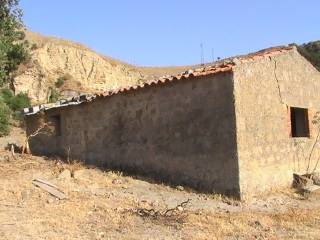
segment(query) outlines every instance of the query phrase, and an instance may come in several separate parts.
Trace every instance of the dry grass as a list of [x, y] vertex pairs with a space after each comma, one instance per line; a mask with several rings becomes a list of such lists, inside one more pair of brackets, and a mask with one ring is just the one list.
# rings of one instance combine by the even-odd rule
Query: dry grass
[[[320, 230], [318, 226], [320, 223], [320, 210], [318, 209], [313, 211], [302, 209], [291, 209], [284, 213], [263, 213], [245, 212], [237, 213], [219, 214], [211, 215], [213, 214], [198, 215], [192, 214], [188, 216], [188, 222], [192, 222], [193, 225], [202, 230], [203, 234], [198, 237], [204, 239], [211, 234], [217, 239], [222, 239], [228, 237], [236, 239], [319, 239]], [[215, 229], [213, 232], [211, 228]]]
[[[178, 190], [162, 184], [155, 184], [125, 176], [120, 172], [109, 171], [105, 172], [95, 169], [88, 169], [80, 163], [74, 161], [67, 164], [56, 159], [47, 159], [26, 155], [22, 157], [18, 155], [15, 161], [8, 152], [0, 152], [0, 175], [2, 180], [0, 184], [0, 233], [1, 239], [319, 239], [320, 233], [320, 206], [319, 201], [295, 199], [290, 191], [283, 193], [276, 193], [265, 196], [261, 203], [252, 199], [250, 203], [237, 201], [217, 195], [206, 195]], [[46, 192], [32, 185], [32, 178], [40, 177], [53, 183], [67, 194], [68, 200], [58, 201]], [[136, 209], [145, 209], [163, 212], [190, 198], [190, 204], [184, 206], [182, 210], [169, 215], [150, 216], [137, 214]], [[58, 174], [66, 169], [76, 172], [81, 172], [77, 178], [61, 179]], [[276, 203], [281, 200], [284, 204]]]
[[[201, 65], [177, 66], [153, 67], [144, 67], [136, 66], [129, 64], [117, 59], [99, 54], [102, 58], [109, 62], [111, 65], [116, 66], [120, 65], [124, 66], [132, 71], [139, 71], [142, 75], [144, 80], [145, 79], [156, 77], [160, 77], [166, 75], [175, 75], [188, 70], [191, 69], [202, 67]], [[61, 39], [62, 38], [44, 36], [40, 34], [28, 31], [26, 31], [26, 39], [32, 43], [36, 43], [38, 49], [47, 44], [54, 44], [76, 48], [82, 50], [94, 52], [93, 50], [87, 47], [82, 44], [67, 40]], [[74, 85], [71, 87], [75, 87]], [[74, 88], [77, 89], [79, 88]]]
[[[43, 35], [29, 31], [26, 31], [26, 39], [31, 43], [35, 43], [37, 46], [37, 48], [41, 48], [47, 44], [54, 44], [58, 45], [71, 47], [82, 50], [87, 51], [94, 52], [93, 50], [82, 44], [56, 37], [43, 36]], [[134, 68], [132, 65], [126, 63], [116, 59], [102, 55], [99, 54], [101, 57], [115, 66], [119, 65], [123, 65], [127, 67]]]

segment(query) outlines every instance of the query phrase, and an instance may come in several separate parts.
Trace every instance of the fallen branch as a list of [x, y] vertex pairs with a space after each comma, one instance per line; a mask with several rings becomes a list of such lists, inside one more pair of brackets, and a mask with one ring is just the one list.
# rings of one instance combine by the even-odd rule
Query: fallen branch
[[191, 200], [192, 199], [189, 199], [183, 202], [182, 202], [173, 208], [168, 209], [160, 211], [161, 210], [156, 211], [155, 209], [149, 209], [141, 208], [135, 209], [132, 211], [142, 217], [150, 217], [154, 218], [163, 217], [169, 217], [174, 215], [174, 214], [178, 215], [176, 214], [183, 212], [184, 209]]
[[176, 206], [176, 207], [166, 210], [164, 213], [165, 216], [169, 215], [170, 212], [170, 215], [175, 212], [178, 211], [183, 211], [183, 210], [186, 206], [191, 200], [192, 199], [189, 199], [185, 201]]

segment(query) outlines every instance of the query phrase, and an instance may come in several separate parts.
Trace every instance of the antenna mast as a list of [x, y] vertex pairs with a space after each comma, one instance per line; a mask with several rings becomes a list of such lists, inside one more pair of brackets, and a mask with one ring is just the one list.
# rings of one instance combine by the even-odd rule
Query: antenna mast
[[215, 59], [214, 56], [214, 49], [212, 47], [212, 62], [216, 61], [213, 59]]
[[204, 64], [204, 54], [203, 43], [200, 44], [201, 52], [201, 66], [205, 65]]

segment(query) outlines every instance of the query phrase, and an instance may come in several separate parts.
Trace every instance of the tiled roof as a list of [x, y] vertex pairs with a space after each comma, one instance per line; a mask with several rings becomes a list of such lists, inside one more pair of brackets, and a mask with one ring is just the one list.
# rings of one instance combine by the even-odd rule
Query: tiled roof
[[121, 93], [126, 92], [132, 91], [147, 86], [157, 85], [169, 82], [180, 80], [187, 79], [191, 77], [198, 77], [210, 75], [224, 72], [228, 72], [232, 71], [234, 66], [239, 64], [258, 60], [259, 59], [276, 55], [286, 52], [294, 48], [290, 46], [283, 46], [281, 47], [275, 47], [267, 49], [262, 50], [255, 53], [229, 58], [216, 62], [212, 65], [207, 66], [195, 69], [191, 69], [182, 73], [175, 75], [169, 75], [161, 77], [156, 79], [152, 79], [141, 84], [132, 86], [124, 87], [119, 89], [93, 94], [80, 95], [80, 96], [58, 101], [58, 102], [50, 104], [45, 104], [36, 106], [29, 108], [24, 108], [24, 115], [30, 115], [35, 114], [42, 110], [45, 110], [73, 105], [78, 105], [85, 102], [90, 102], [99, 97], [106, 97]]

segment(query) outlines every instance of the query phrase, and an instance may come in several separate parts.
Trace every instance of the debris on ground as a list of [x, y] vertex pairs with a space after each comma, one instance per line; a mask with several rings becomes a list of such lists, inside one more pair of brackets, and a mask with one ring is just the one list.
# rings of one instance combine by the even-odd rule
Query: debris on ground
[[48, 192], [52, 195], [60, 200], [66, 199], [67, 197], [63, 192], [59, 190], [57, 186], [54, 185], [47, 181], [40, 179], [34, 179], [32, 182], [34, 185]]
[[176, 189], [180, 191], [184, 191], [184, 187], [182, 186], [177, 186]]
[[312, 174], [312, 179], [315, 185], [319, 185], [320, 187], [320, 172], [316, 172]]
[[22, 153], [22, 149], [23, 147], [15, 143], [8, 143], [6, 147], [3, 149], [10, 151], [14, 153]]
[[293, 176], [294, 180], [293, 182], [293, 186], [301, 196], [305, 199], [309, 199], [313, 198], [316, 200], [320, 199], [320, 191], [319, 176], [316, 172], [311, 174], [302, 174], [304, 175], [294, 174]]
[[320, 186], [316, 185], [312, 185], [308, 186], [302, 189], [306, 192], [309, 193], [315, 192], [320, 190]]
[[59, 174], [58, 178], [61, 179], [66, 180], [70, 180], [71, 178], [71, 173], [69, 169], [65, 169]]
[[[22, 239], [26, 240], [61, 239], [166, 239], [319, 239], [320, 201], [315, 197], [306, 198], [292, 189], [285, 189], [261, 195], [254, 196], [243, 202], [213, 194], [201, 194], [193, 191], [179, 190], [164, 184], [151, 182], [146, 179], [125, 176], [120, 172], [116, 172], [104, 169], [80, 167], [74, 171], [76, 177], [65, 180], [76, 166], [64, 162], [56, 158], [50, 159], [36, 156], [16, 154], [16, 159], [12, 159], [10, 151], [0, 152], [0, 172], [1, 180], [0, 185], [0, 218], [3, 223], [0, 228], [0, 239]], [[53, 189], [68, 196], [69, 201], [61, 201], [56, 197], [49, 196], [48, 189]], [[8, 156], [11, 161], [4, 161]], [[31, 184], [32, 179], [38, 180]], [[40, 185], [47, 188], [40, 188]]]
[[76, 180], [90, 181], [92, 173], [90, 169], [79, 169], [81, 170], [77, 170], [73, 172], [73, 178], [78, 179]]
[[186, 208], [187, 204], [189, 204], [191, 200], [192, 199], [188, 199], [188, 200], [182, 202], [173, 208], [163, 210], [159, 210], [142, 208], [133, 209], [132, 212], [137, 214], [142, 217], [150, 217], [154, 218], [163, 217], [170, 217], [174, 215], [176, 215], [182, 212]]
[[311, 180], [311, 176], [305, 175], [293, 174], [293, 187], [299, 190], [303, 189], [310, 186], [314, 184], [312, 178]]
[[121, 179], [117, 178], [112, 180], [112, 184], [118, 185], [123, 184], [123, 181]]

